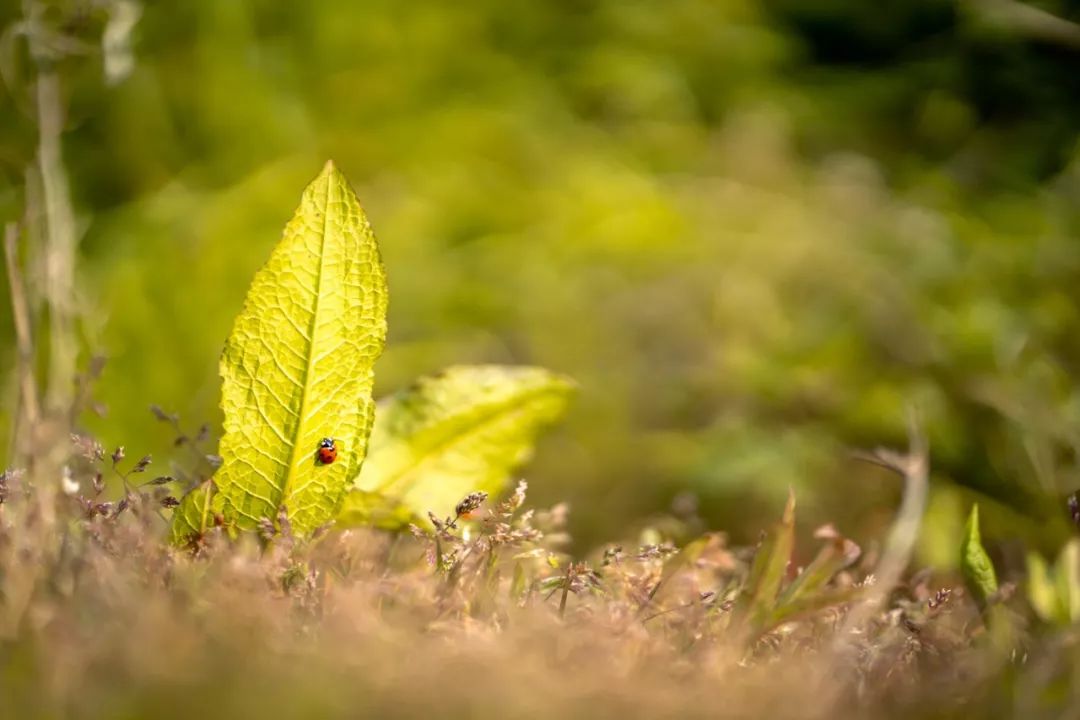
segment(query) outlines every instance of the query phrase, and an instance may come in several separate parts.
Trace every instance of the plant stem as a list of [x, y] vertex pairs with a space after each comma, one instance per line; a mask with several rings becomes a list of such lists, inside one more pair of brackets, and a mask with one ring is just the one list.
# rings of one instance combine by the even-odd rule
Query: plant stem
[[12, 454], [15, 465], [24, 465], [32, 450], [33, 434], [40, 419], [38, 392], [33, 369], [34, 350], [29, 305], [18, 253], [19, 226], [12, 222], [5, 225], [4, 238], [4, 250], [11, 300], [17, 352], [17, 374], [19, 386], [18, 406], [13, 431]]
[[[62, 154], [62, 136], [65, 119], [59, 76], [55, 68], [55, 62], [43, 45], [44, 29], [41, 4], [32, 0], [24, 0], [30, 54], [36, 66], [35, 110], [38, 129], [38, 147], [36, 166], [44, 207], [40, 218], [43, 242], [42, 269], [44, 279], [43, 294], [49, 313], [49, 358], [45, 402], [46, 412], [59, 414], [67, 412], [72, 404], [77, 349], [74, 334], [74, 267], [76, 242], [74, 216]], [[33, 174], [27, 173], [27, 185], [34, 181]]]

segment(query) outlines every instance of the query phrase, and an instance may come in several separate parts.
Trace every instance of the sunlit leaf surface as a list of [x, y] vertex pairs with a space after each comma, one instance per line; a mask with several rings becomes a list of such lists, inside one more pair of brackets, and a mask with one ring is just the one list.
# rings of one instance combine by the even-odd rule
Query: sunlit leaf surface
[[[343, 176], [330, 162], [304, 192], [300, 206], [266, 265], [256, 275], [220, 361], [224, 431], [219, 453], [224, 461], [215, 478], [225, 519], [243, 529], [252, 529], [260, 518], [275, 518], [284, 504], [294, 532], [302, 534], [333, 519], [348, 481], [360, 470], [375, 412], [372, 398], [373, 366], [383, 347], [386, 331], [387, 287], [376, 241], [357, 199]], [[318, 444], [323, 437], [335, 438], [339, 452], [336, 462], [324, 464], [317, 459]]]

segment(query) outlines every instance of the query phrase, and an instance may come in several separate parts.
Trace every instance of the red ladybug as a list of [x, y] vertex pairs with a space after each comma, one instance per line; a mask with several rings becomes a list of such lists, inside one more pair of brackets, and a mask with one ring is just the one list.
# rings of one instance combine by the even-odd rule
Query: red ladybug
[[333, 438], [325, 438], [320, 441], [317, 452], [318, 458], [321, 463], [325, 465], [331, 464], [337, 459], [337, 447]]

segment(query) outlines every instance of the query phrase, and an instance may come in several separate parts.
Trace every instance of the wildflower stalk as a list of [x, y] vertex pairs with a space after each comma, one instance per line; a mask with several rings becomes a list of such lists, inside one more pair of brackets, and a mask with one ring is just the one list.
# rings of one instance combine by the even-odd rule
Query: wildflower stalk
[[572, 581], [574, 567], [572, 562], [568, 567], [568, 569], [563, 584], [558, 613], [560, 618], [564, 617]]
[[38, 396], [38, 389], [33, 369], [34, 355], [30, 310], [26, 287], [18, 255], [19, 226], [15, 223], [7, 223], [4, 232], [4, 251], [11, 301], [17, 353], [18, 403], [13, 431], [12, 454], [16, 465], [25, 465], [32, 455], [33, 433], [39, 422], [41, 413]]
[[[857, 628], [884, 603], [892, 589], [898, 584], [904, 571], [908, 565], [918, 537], [928, 493], [929, 459], [927, 442], [913, 416], [909, 428], [909, 448], [906, 454], [880, 448], [860, 458], [885, 468], [901, 476], [904, 481], [902, 502], [885, 543], [883, 556], [875, 569], [875, 583], [864, 599], [849, 615], [844, 628], [849, 631]], [[846, 633], [841, 633], [840, 638], [844, 637]]]
[[34, 171], [27, 172], [27, 186], [38, 183], [43, 205], [40, 219], [42, 248], [43, 299], [49, 311], [49, 356], [45, 403], [49, 413], [64, 413], [71, 406], [77, 353], [74, 331], [74, 272], [76, 241], [75, 225], [68, 181], [62, 157], [62, 139], [65, 117], [61, 94], [61, 81], [56, 69], [55, 51], [47, 47], [43, 4], [34, 0], [24, 0], [23, 6], [30, 55], [36, 70], [35, 109], [38, 132], [38, 147]]

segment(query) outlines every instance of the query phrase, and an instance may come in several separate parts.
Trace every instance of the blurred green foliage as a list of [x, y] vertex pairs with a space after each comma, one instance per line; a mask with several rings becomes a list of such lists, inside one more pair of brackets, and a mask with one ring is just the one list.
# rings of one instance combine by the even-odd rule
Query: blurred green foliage
[[[146, 3], [131, 39], [136, 64], [123, 82], [107, 84], [94, 46], [115, 2], [46, 2], [57, 27], [91, 46], [63, 67], [70, 108], [65, 160], [81, 221], [85, 348], [110, 358], [98, 392], [110, 412], [86, 422], [107, 442], [168, 458], [171, 438], [145, 409], [152, 402], [181, 413], [186, 423], [219, 422], [217, 357], [250, 279], [276, 241], [302, 187], [329, 156], [351, 177], [382, 244], [391, 289], [389, 345], [377, 369], [380, 396], [449, 364], [486, 362], [538, 364], [573, 377], [582, 388], [565, 427], [547, 439], [529, 473], [537, 502], [570, 500], [576, 537], [588, 543], [692, 490], [710, 522], [748, 538], [795, 487], [807, 522], [833, 518], [857, 535], [886, 518], [898, 485], [845, 457], [848, 446], [904, 442], [906, 406], [916, 404], [929, 434], [939, 492], [931, 499], [929, 560], [954, 563], [964, 507], [946, 480], [979, 490], [1040, 521], [1059, 516], [1050, 499], [1079, 486], [1080, 398], [1073, 379], [1080, 359], [1080, 157], [1080, 52], [1023, 26], [988, 19], [983, 3], [760, 0], [418, 1], [351, 0]], [[22, 173], [33, 157], [35, 133], [18, 39], [3, 42], [6, 92], [0, 99], [0, 206], [7, 219], [20, 213]], [[1062, 18], [1080, 17], [1080, 3], [1039, 3]], [[11, 28], [21, 11], [13, 1], [0, 7], [0, 23]], [[1003, 515], [984, 504], [988, 534]]]

